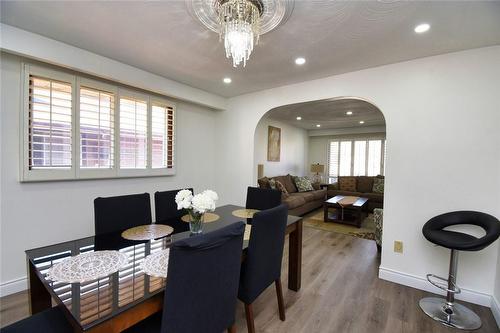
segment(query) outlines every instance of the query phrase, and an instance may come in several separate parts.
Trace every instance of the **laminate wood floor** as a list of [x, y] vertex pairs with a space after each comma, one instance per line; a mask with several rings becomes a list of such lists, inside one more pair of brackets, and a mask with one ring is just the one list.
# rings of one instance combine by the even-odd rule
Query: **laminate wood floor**
[[[419, 299], [430, 294], [419, 290], [378, 279], [378, 268], [380, 259], [374, 242], [341, 234], [304, 227], [303, 253], [302, 289], [297, 293], [287, 289], [287, 252], [284, 257], [282, 279], [286, 310], [286, 322], [279, 321], [278, 309], [274, 285], [267, 289], [253, 304], [257, 332], [301, 332], [308, 333], [323, 332], [340, 333], [349, 332], [376, 333], [380, 332], [395, 333], [441, 333], [465, 332], [444, 327], [427, 317], [418, 307]], [[2, 327], [28, 316], [27, 291], [0, 298], [0, 323]], [[489, 308], [468, 304], [481, 318], [484, 325], [477, 332], [500, 332]], [[246, 332], [246, 323], [243, 305], [238, 303], [236, 318], [238, 332]]]

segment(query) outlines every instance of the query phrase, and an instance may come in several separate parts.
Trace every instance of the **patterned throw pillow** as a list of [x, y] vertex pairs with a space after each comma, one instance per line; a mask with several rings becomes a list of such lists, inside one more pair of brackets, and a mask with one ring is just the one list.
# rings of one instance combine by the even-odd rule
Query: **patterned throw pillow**
[[276, 184], [276, 180], [272, 179], [269, 179], [269, 183], [268, 181], [269, 187], [271, 189], [277, 189]]
[[338, 184], [339, 182], [339, 190], [344, 191], [356, 192], [356, 177], [349, 176], [347, 177], [339, 177]]
[[383, 194], [384, 192], [384, 179], [382, 178], [374, 178], [374, 182], [372, 192], [376, 193], [380, 193]]
[[265, 177], [258, 179], [258, 183], [260, 188], [264, 189], [268, 189], [270, 188], [269, 183], [269, 178]]
[[298, 192], [302, 192], [313, 191], [314, 189], [312, 185], [310, 180], [306, 177], [300, 177], [294, 176], [293, 179], [298, 190]]
[[284, 185], [279, 181], [275, 181], [276, 187], [279, 191], [281, 191], [283, 198], [285, 198], [289, 196], [289, 193]]

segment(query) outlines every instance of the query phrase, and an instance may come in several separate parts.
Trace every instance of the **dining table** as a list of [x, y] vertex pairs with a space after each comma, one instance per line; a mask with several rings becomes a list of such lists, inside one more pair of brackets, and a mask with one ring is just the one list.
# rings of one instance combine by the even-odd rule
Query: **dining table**
[[[147, 256], [169, 248], [178, 241], [192, 236], [189, 231], [177, 233], [157, 239], [136, 241], [123, 238], [121, 231], [92, 236], [28, 250], [26, 252], [28, 272], [30, 314], [35, 314], [53, 306], [53, 303], [62, 309], [74, 332], [103, 332], [110, 333], [121, 332], [162, 309], [164, 289], [169, 278], [148, 275], [140, 267]], [[83, 282], [66, 283], [51, 279], [48, 273], [52, 267], [68, 258], [94, 251], [118, 251], [127, 255], [127, 263], [116, 271], [106, 276]], [[288, 215], [286, 230], [289, 245], [288, 258], [288, 289], [298, 292], [301, 287], [302, 243], [302, 218]], [[234, 205], [225, 205], [216, 208], [214, 212], [216, 220], [203, 224], [203, 233], [210, 232], [239, 221], [251, 224], [251, 218], [237, 217], [234, 212], [245, 208]], [[248, 247], [248, 238], [243, 243], [242, 261], [245, 260], [245, 251]], [[162, 224], [170, 224], [168, 220]]]

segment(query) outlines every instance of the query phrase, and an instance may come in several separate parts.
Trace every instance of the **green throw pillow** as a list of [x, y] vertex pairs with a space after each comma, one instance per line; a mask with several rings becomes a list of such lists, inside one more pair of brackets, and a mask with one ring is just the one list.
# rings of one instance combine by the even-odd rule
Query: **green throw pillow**
[[313, 191], [314, 189], [310, 180], [306, 177], [299, 177], [295, 176], [294, 179], [295, 184], [299, 192]]
[[374, 178], [373, 189], [372, 187], [372, 192], [376, 193], [380, 193], [383, 194], [384, 192], [384, 179], [382, 178]]

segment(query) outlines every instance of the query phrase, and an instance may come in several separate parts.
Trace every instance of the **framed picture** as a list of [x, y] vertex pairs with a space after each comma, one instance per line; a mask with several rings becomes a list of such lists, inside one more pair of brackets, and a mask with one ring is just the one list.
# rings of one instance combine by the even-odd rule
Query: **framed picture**
[[281, 138], [281, 128], [274, 127], [272, 126], [268, 126], [268, 143], [267, 160], [270, 161], [280, 161]]

